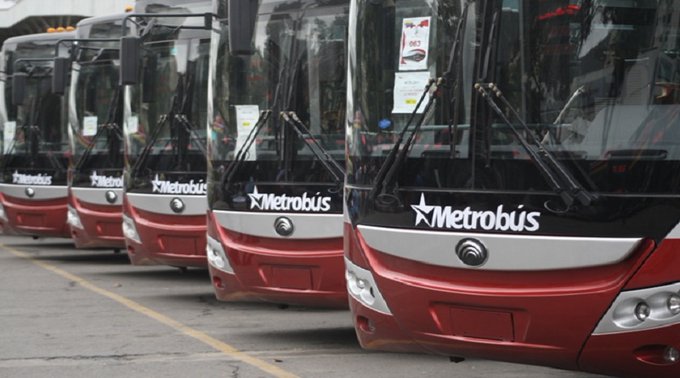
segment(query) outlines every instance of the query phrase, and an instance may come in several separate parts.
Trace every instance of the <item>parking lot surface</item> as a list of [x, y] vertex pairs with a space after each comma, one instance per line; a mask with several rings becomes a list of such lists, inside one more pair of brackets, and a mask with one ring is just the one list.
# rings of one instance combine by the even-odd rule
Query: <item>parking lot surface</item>
[[263, 303], [222, 303], [214, 299], [207, 270], [193, 269], [183, 272], [176, 268], [160, 266], [142, 267], [131, 266], [126, 255], [106, 250], [76, 250], [67, 239], [38, 239], [0, 235], [0, 377], [155, 377], [272, 377], [459, 377], [587, 377], [592, 375], [540, 367], [472, 359], [455, 364], [440, 356], [368, 352], [361, 350], [356, 340], [349, 311], [323, 310]]

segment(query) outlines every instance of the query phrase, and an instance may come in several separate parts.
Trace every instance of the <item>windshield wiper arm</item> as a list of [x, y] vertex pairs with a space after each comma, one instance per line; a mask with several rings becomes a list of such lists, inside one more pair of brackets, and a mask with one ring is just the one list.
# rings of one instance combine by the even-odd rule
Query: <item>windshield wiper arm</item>
[[90, 141], [83, 154], [76, 164], [75, 169], [76, 172], [80, 171], [83, 166], [91, 154], [95, 146], [98, 139], [102, 136], [105, 129], [109, 134], [109, 152], [108, 157], [111, 158], [114, 153], [113, 148], [114, 144], [111, 141], [111, 134], [115, 135], [122, 144], [123, 136], [120, 126], [114, 119], [119, 107], [119, 101], [122, 90], [122, 86], [118, 86], [111, 99], [109, 105], [109, 110], [105, 124], [98, 125], [97, 130], [95, 134]]
[[586, 91], [585, 85], [583, 85], [576, 89], [565, 104], [556, 118], [553, 123], [553, 125], [559, 125], [561, 122], [567, 111], [571, 106], [575, 99], [584, 94]]
[[[565, 204], [570, 208], [576, 199], [582, 206], [589, 206], [598, 198], [586, 190], [572, 175], [565, 166], [556, 159], [553, 154], [542, 145], [535, 134], [516, 111], [494, 83], [476, 83], [475, 87], [491, 108], [512, 131], [521, 145], [525, 149], [553, 190], [561, 197]], [[493, 94], [500, 99], [504, 107], [510, 110], [510, 112], [522, 127], [524, 132], [530, 137], [530, 141], [522, 135], [503, 112], [493, 98]]]
[[[343, 168], [338, 164], [336, 160], [332, 158], [326, 149], [322, 147], [294, 111], [283, 112], [279, 113], [284, 121], [289, 124], [298, 136], [303, 141], [322, 164], [334, 178], [336, 184], [342, 184], [344, 181], [344, 177], [345, 173]], [[311, 143], [307, 138], [312, 139]]]
[[222, 180], [219, 187], [223, 188], [223, 192], [226, 193], [231, 185], [234, 176], [249, 153], [250, 148], [262, 128], [267, 122], [271, 114], [271, 110], [265, 110], [261, 112], [255, 124], [239, 149], [236, 153], [234, 159], [227, 167], [222, 176]]
[[[393, 181], [397, 171], [403, 162], [417, 133], [425, 119], [429, 110], [437, 97], [436, 93], [433, 93], [427, 103], [421, 117], [412, 129], [411, 126], [423, 101], [432, 88], [441, 85], [443, 78], [439, 78], [438, 80], [430, 79], [424, 89], [419, 99], [406, 124], [400, 133], [397, 140], [388, 155], [377, 174], [374, 187], [370, 190], [369, 197], [370, 199], [381, 204], [391, 207], [398, 205], [398, 199], [394, 198], [392, 181]], [[404, 138], [407, 132], [409, 132], [408, 140], [404, 143]]]

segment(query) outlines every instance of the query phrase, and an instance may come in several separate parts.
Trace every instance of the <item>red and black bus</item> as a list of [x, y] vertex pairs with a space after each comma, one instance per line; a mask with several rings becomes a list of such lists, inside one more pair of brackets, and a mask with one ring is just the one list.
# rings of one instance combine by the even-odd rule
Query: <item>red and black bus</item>
[[182, 267], [207, 265], [205, 252], [206, 196], [206, 162], [205, 141], [207, 118], [208, 72], [208, 56], [210, 49], [211, 3], [206, 1], [169, 0], [165, 1], [137, 1], [134, 14], [128, 15], [126, 26], [133, 27], [135, 35], [124, 37], [121, 46], [121, 81], [130, 85], [126, 90], [124, 111], [125, 123], [125, 189], [123, 205], [123, 231], [130, 261], [135, 265], [160, 264]]
[[364, 348], [431, 352], [454, 357], [480, 357], [626, 376], [680, 376], [680, 159], [680, 5], [674, 2], [641, 1], [517, 0], [463, 1], [439, 0], [354, 0], [350, 16], [345, 255], [350, 303], [359, 340]]
[[[4, 108], [6, 112], [3, 128], [3, 156], [1, 164], [2, 180], [0, 187], [2, 194], [2, 208], [0, 212], [4, 226], [9, 232], [36, 237], [70, 237], [67, 221], [67, 177], [68, 157], [70, 153], [67, 128], [67, 99], [52, 92], [52, 76], [56, 42], [61, 39], [74, 37], [73, 32], [35, 34], [9, 38], [3, 44], [4, 80], [0, 81], [0, 91], [5, 95]], [[66, 47], [58, 52], [66, 54]]]
[[208, 257], [213, 284], [218, 299], [225, 300], [247, 298], [274, 302], [318, 306], [347, 307], [342, 254], [342, 187], [344, 179], [344, 132], [347, 23], [349, 4], [347, 0], [317, 1], [237, 0], [215, 1], [215, 12], [220, 19], [222, 30], [214, 32], [211, 56], [211, 120], [208, 137], [209, 160], [208, 175]]
[[63, 41], [72, 51], [71, 81], [68, 104], [69, 112], [69, 136], [73, 153], [69, 161], [69, 187], [67, 220], [71, 230], [71, 236], [77, 248], [112, 248], [117, 251], [125, 248], [122, 230], [123, 163], [123, 87], [119, 85], [119, 40], [122, 33], [122, 22], [124, 14], [83, 19], [78, 23], [74, 40]]

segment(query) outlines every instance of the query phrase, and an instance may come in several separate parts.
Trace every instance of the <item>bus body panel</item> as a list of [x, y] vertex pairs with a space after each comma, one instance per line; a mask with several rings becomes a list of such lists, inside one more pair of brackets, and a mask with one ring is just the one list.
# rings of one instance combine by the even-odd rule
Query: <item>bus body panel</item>
[[[154, 195], [150, 204], [154, 204], [159, 201], [166, 202], [167, 212], [156, 206], [156, 211], [149, 210], [149, 199], [144, 195], [128, 193], [124, 205], [124, 214], [134, 221], [139, 240], [126, 237], [128, 255], [133, 265], [166, 265], [182, 267], [207, 267], [207, 261], [205, 257], [206, 233], [205, 198], [201, 196], [174, 196], [170, 197], [158, 195]], [[187, 215], [180, 215], [172, 214], [168, 203], [176, 198], [182, 198], [187, 204], [187, 208], [194, 211]]]
[[[220, 269], [212, 263], [209, 267], [216, 296], [220, 300], [228, 300], [249, 298], [278, 303], [289, 303], [302, 305], [347, 308], [347, 296], [345, 292], [342, 239], [338, 232], [330, 232], [321, 239], [310, 234], [305, 240], [296, 235], [285, 239], [273, 232], [274, 220], [280, 216], [287, 216], [295, 220], [306, 215], [272, 213], [273, 214], [252, 213], [257, 217], [267, 216], [271, 221], [260, 221], [258, 230], [251, 229], [259, 234], [270, 232], [269, 236], [257, 235], [234, 231], [234, 223], [242, 222], [249, 214], [244, 212], [229, 212], [211, 211], [209, 218], [209, 237], [220, 243], [231, 268], [230, 272]], [[312, 222], [317, 221], [320, 230], [338, 228], [342, 215], [326, 216], [326, 220], [319, 221], [318, 216], [307, 216]], [[318, 229], [307, 227], [312, 233]], [[231, 229], [225, 227], [226, 222]]]
[[[125, 244], [122, 231], [122, 189], [108, 189], [70, 188], [68, 200], [71, 210], [76, 212], [81, 227], [70, 225], [72, 238], [77, 248], [106, 248], [125, 249]], [[110, 193], [115, 194], [115, 198], [112, 205], [107, 198], [114, 198]]]
[[[3, 184], [0, 187], [3, 191], [3, 205], [8, 221], [9, 228], [19, 235], [53, 237], [69, 237], [69, 231], [66, 222], [67, 197], [66, 196], [67, 190], [66, 186], [34, 186]], [[26, 193], [31, 190], [35, 192], [30, 198]]]

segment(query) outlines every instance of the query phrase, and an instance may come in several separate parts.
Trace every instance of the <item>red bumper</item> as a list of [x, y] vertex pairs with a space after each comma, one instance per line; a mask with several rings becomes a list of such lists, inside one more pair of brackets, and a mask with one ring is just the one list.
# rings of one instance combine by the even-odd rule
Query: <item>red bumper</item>
[[69, 204], [77, 213], [83, 227], [81, 228], [70, 226], [71, 236], [77, 248], [104, 248], [125, 249], [125, 242], [122, 231], [122, 206], [90, 204], [79, 200], [71, 194], [69, 196]]
[[[362, 347], [371, 349], [420, 352], [424, 351], [449, 356], [475, 357], [629, 376], [680, 377], [680, 363], [660, 363], [661, 350], [671, 345], [680, 350], [680, 325], [676, 324], [667, 327], [631, 332], [597, 335], [591, 335], [602, 317], [625, 286], [635, 275], [651, 271], [664, 276], [668, 269], [644, 264], [654, 249], [652, 243], [647, 243], [626, 260], [615, 265], [567, 271], [537, 272], [499, 272], [446, 268], [410, 261], [373, 250], [364, 242], [359, 232], [346, 225], [346, 256], [352, 262], [370, 271], [389, 308], [389, 313], [380, 312], [351, 297], [350, 303], [357, 334]], [[680, 261], [679, 256], [675, 261], [675, 267]]]
[[67, 197], [45, 200], [29, 200], [3, 195], [3, 205], [7, 219], [2, 228], [7, 228], [13, 233], [19, 235], [46, 237], [61, 237], [70, 238], [69, 228], [66, 222], [67, 208]]
[[226, 301], [235, 300], [260, 300], [277, 303], [295, 304], [316, 307], [347, 308], [348, 302], [344, 278], [344, 269], [342, 245], [342, 238], [301, 240], [272, 239], [241, 234], [220, 227], [211, 215], [208, 227], [208, 234], [220, 243], [227, 256], [234, 274], [228, 273], [211, 266], [209, 268], [216, 296], [220, 300]]
[[195, 216], [156, 214], [139, 209], [135, 209], [124, 203], [124, 214], [134, 221], [141, 243], [126, 237], [125, 242], [130, 260], [133, 265], [165, 265], [181, 267], [207, 267], [207, 262], [205, 250], [206, 244], [206, 215]]

